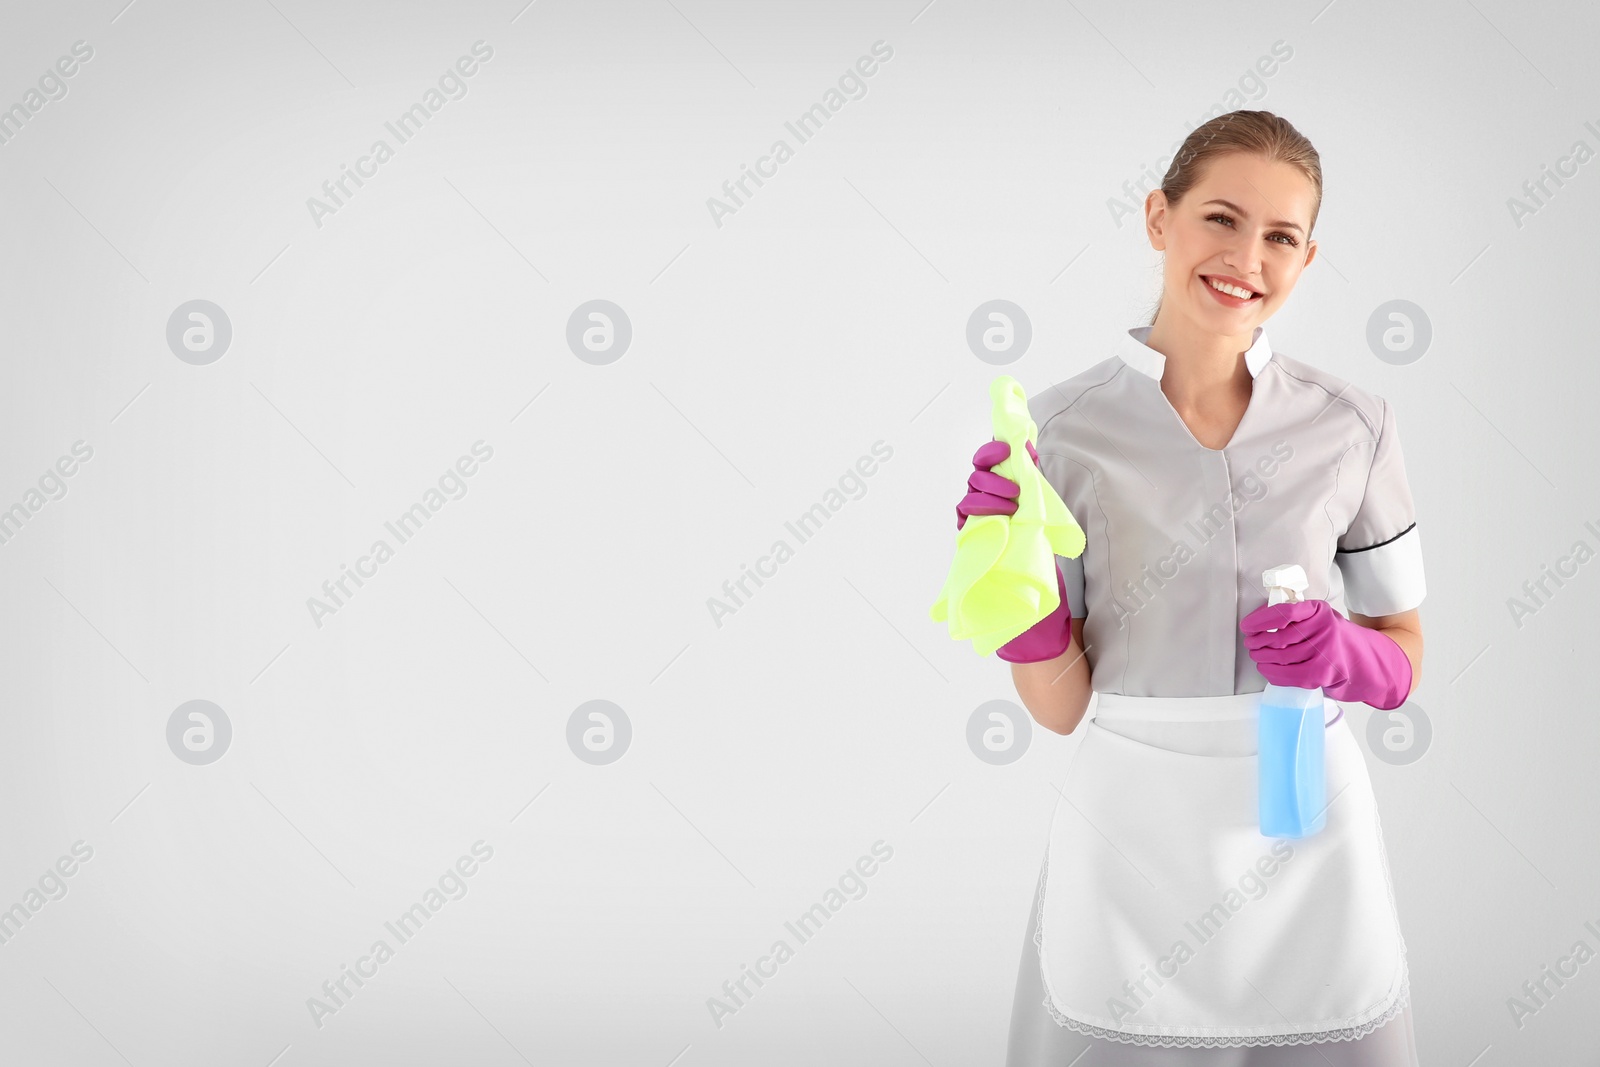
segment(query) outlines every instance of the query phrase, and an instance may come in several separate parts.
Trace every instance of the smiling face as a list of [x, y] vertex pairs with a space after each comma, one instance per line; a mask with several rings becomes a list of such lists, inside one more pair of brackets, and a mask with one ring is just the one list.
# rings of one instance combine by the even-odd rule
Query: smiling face
[[[1241, 151], [1210, 159], [1204, 176], [1173, 206], [1159, 188], [1146, 199], [1147, 232], [1153, 248], [1165, 252], [1163, 298], [1160, 316], [1174, 315], [1186, 320], [1197, 331], [1231, 336], [1248, 333], [1275, 313], [1292, 291], [1301, 273], [1315, 257], [1316, 243], [1306, 238], [1317, 196], [1312, 182], [1295, 166]], [[1224, 282], [1260, 294], [1245, 299], [1215, 290], [1210, 281]]]

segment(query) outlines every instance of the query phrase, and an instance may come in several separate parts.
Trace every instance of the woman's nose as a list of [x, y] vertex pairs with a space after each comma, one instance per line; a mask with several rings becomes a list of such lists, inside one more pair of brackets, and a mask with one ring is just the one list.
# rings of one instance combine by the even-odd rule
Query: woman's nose
[[1262, 256], [1256, 244], [1257, 238], [1253, 235], [1235, 239], [1224, 254], [1224, 264], [1241, 279], [1249, 279], [1260, 275], [1262, 263]]

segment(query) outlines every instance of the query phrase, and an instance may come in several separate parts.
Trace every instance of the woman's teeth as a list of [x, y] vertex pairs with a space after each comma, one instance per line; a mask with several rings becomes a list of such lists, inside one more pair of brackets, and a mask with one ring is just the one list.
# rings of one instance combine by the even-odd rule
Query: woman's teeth
[[1249, 290], [1208, 278], [1207, 283], [1219, 291], [1239, 299], [1253, 299], [1259, 295]]

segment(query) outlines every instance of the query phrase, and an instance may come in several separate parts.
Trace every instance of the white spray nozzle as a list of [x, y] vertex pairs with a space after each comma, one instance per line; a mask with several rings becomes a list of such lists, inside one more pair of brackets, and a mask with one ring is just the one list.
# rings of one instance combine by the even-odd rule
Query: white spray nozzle
[[1305, 571], [1299, 564], [1273, 566], [1264, 571], [1262, 582], [1268, 593], [1268, 604], [1302, 601], [1309, 584]]

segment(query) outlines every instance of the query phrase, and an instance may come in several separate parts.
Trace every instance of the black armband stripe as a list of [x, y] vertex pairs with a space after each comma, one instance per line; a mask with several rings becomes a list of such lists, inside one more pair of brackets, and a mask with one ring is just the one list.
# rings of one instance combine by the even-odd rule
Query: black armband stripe
[[1367, 551], [1383, 546], [1394, 541], [1415, 528], [1416, 521], [1392, 537], [1376, 544], [1357, 549], [1336, 549], [1336, 554], [1341, 553], [1349, 554]]

